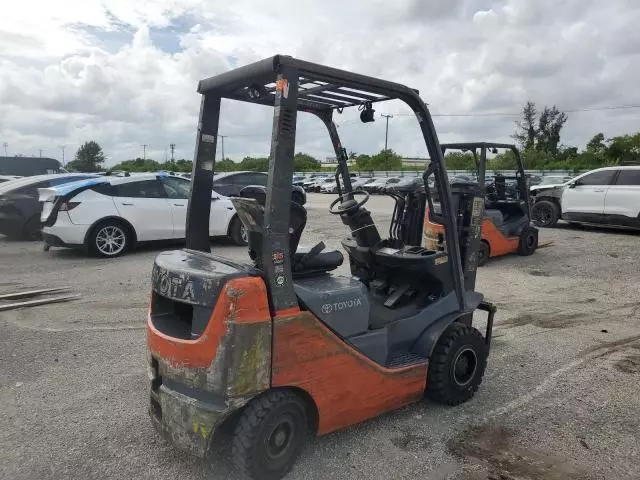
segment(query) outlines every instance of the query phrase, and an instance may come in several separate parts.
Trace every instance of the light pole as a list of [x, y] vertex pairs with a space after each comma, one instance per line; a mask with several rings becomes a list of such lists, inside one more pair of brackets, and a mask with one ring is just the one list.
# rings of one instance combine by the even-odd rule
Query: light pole
[[388, 139], [388, 135], [389, 119], [394, 117], [392, 116], [394, 115], [386, 114], [381, 115], [381, 116], [386, 118], [386, 122], [385, 141], [385, 150], [387, 150]]

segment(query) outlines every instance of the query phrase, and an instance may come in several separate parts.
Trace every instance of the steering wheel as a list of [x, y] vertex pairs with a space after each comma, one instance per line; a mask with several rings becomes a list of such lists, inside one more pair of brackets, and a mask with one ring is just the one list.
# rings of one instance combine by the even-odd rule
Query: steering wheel
[[[346, 213], [351, 213], [358, 210], [361, 207], [368, 201], [370, 197], [369, 193], [363, 190], [352, 191], [352, 195], [358, 194], [362, 194], [365, 196], [359, 203], [354, 200], [348, 200], [344, 203], [342, 202], [343, 198], [341, 197], [336, 198], [331, 204], [329, 208], [329, 213], [338, 215]], [[333, 209], [337, 204], [339, 204], [338, 209]]]

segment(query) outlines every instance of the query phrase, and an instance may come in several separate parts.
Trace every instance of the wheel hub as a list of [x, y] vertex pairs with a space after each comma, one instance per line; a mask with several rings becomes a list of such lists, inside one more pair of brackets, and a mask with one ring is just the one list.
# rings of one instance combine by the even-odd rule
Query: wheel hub
[[125, 235], [123, 230], [115, 226], [108, 226], [101, 229], [96, 236], [96, 246], [101, 253], [108, 255], [113, 255], [119, 253], [125, 247]]
[[551, 218], [551, 212], [549, 208], [545, 206], [546, 207], [538, 207], [537, 218], [540, 222], [547, 223]]
[[292, 420], [287, 418], [281, 420], [273, 429], [267, 440], [267, 452], [268, 456], [274, 459], [282, 456], [288, 449], [292, 442], [293, 434], [294, 430]]
[[452, 364], [452, 375], [454, 380], [457, 385], [462, 387], [465, 386], [471, 382], [476, 372], [478, 362], [475, 352], [469, 347], [463, 347], [457, 354], [453, 363]]

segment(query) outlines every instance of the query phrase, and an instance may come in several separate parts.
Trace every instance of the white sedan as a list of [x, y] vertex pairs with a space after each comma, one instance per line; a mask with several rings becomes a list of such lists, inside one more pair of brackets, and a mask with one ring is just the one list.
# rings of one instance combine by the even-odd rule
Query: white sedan
[[[184, 239], [187, 208], [191, 185], [189, 179], [165, 174], [144, 174], [126, 177], [102, 177], [84, 180], [55, 187], [39, 189], [39, 198], [43, 205], [41, 220], [44, 226], [42, 230], [46, 251], [50, 246], [63, 247], [84, 247], [88, 252], [98, 256], [115, 257], [132, 248], [136, 243], [159, 240]], [[247, 245], [247, 234], [229, 199], [213, 192], [209, 222], [210, 236], [229, 236], [237, 245]]]

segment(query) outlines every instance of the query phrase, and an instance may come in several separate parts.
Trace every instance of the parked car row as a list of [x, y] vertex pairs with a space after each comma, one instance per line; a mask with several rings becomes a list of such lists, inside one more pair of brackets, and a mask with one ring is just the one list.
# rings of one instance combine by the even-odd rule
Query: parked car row
[[[185, 235], [186, 212], [191, 184], [184, 176], [161, 172], [124, 175], [73, 174], [57, 174], [34, 176], [9, 180], [0, 185], [0, 233], [13, 238], [34, 240], [42, 236], [47, 250], [51, 247], [81, 247], [95, 255], [113, 257], [124, 253], [140, 242], [160, 240], [183, 239]], [[228, 172], [214, 176], [209, 228], [211, 236], [227, 236], [239, 245], [246, 245], [247, 234], [228, 196], [237, 196], [247, 187], [266, 186], [267, 174], [256, 172]], [[303, 205], [306, 201], [306, 194], [300, 186], [293, 186], [291, 200]]]
[[[39, 199], [43, 204], [41, 219], [43, 225], [42, 232], [45, 247], [83, 247], [90, 253], [98, 256], [113, 257], [124, 253], [139, 242], [184, 238], [188, 200], [191, 186], [190, 181], [182, 177], [165, 174], [145, 174], [127, 177], [99, 177], [52, 187], [39, 189]], [[209, 222], [209, 236], [229, 236], [236, 244], [246, 245], [246, 232], [229, 198], [213, 192]]]

